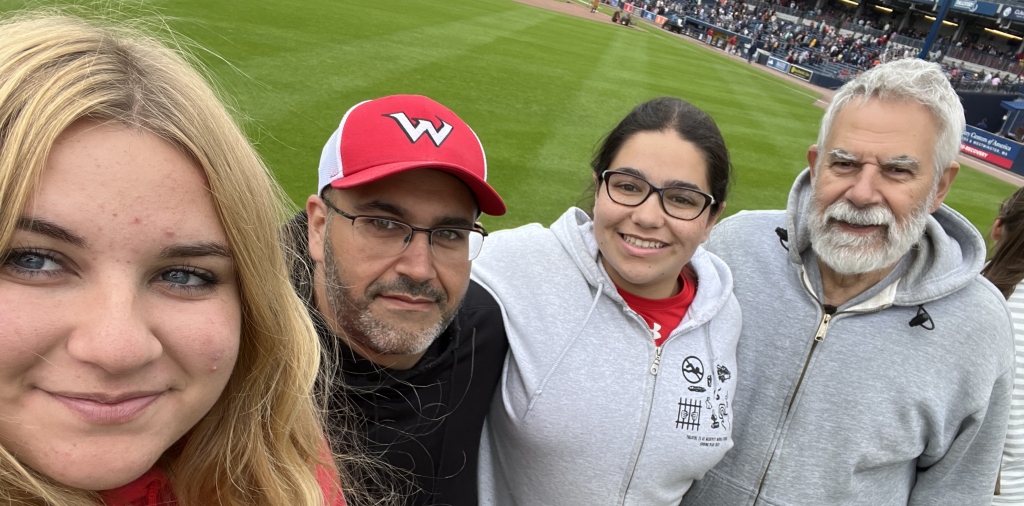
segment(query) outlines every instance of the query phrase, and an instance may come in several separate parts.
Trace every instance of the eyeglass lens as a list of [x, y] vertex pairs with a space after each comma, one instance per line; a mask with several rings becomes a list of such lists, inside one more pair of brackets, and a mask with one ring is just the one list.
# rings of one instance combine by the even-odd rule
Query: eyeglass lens
[[[407, 224], [383, 218], [360, 217], [353, 220], [354, 233], [369, 253], [384, 256], [392, 256], [401, 253], [407, 246], [413, 231]], [[462, 262], [474, 260], [481, 251], [484, 237], [481, 232], [462, 229], [442, 229], [433, 229], [430, 235], [430, 245], [433, 256], [439, 261], [448, 262]]]
[[[674, 217], [687, 220], [693, 219], [699, 216], [707, 206], [707, 198], [699, 192], [684, 188], [669, 187], [663, 190], [661, 195], [663, 208], [668, 214]], [[607, 182], [609, 195], [612, 200], [620, 204], [631, 206], [639, 205], [651, 192], [651, 185], [640, 178], [626, 174], [613, 173], [608, 176]]]

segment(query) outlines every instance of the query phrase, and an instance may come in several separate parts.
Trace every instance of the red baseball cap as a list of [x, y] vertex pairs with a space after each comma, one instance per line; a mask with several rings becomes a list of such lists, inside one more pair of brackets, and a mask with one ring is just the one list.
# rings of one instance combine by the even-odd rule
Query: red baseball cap
[[482, 213], [498, 216], [506, 212], [505, 204], [495, 190], [486, 182], [487, 168], [484, 150], [475, 132], [448, 108], [424, 96], [410, 95], [395, 95], [359, 103], [347, 111], [340, 124], [323, 149], [319, 167], [319, 193], [329, 186], [341, 189], [354, 187], [408, 170], [427, 168], [439, 170], [456, 176], [472, 189]]

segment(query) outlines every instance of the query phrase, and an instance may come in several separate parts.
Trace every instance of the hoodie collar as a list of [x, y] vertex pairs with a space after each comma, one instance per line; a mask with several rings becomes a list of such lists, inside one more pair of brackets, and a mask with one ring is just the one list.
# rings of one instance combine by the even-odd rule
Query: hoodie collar
[[[604, 270], [598, 259], [600, 251], [594, 233], [592, 220], [583, 210], [573, 207], [568, 210], [551, 226], [551, 230], [590, 285], [602, 291], [602, 293], [618, 303], [625, 304], [615, 287], [614, 283]], [[698, 279], [697, 290], [694, 300], [687, 314], [688, 318], [700, 324], [713, 318], [727, 302], [732, 293], [733, 281], [731, 272], [724, 262], [707, 252], [699, 245], [689, 263]]]
[[[938, 210], [927, 218], [925, 231], [922, 237], [902, 259], [896, 271], [900, 271], [898, 279], [892, 279], [892, 274], [861, 296], [882, 290], [898, 280], [899, 284], [892, 299], [895, 305], [918, 305], [941, 298], [962, 288], [977, 277], [984, 263], [986, 249], [983, 237], [968, 220], [943, 203]], [[805, 255], [811, 247], [808, 220], [813, 194], [813, 189], [809, 169], [805, 169], [796, 179], [789, 195], [786, 219], [789, 249], [788, 256], [792, 263], [807, 267], [809, 258], [815, 258], [812, 251]]]

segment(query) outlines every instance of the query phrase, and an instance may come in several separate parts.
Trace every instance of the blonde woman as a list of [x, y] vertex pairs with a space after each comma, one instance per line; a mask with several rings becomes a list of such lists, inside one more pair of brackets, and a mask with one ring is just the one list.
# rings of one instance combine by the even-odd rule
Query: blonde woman
[[0, 22], [0, 504], [57, 505], [344, 505], [336, 467], [329, 456], [312, 393], [318, 365], [319, 343], [300, 301], [293, 295], [277, 243], [277, 225], [283, 221], [281, 193], [239, 129], [204, 80], [178, 54], [145, 37], [69, 17], [29, 15]]

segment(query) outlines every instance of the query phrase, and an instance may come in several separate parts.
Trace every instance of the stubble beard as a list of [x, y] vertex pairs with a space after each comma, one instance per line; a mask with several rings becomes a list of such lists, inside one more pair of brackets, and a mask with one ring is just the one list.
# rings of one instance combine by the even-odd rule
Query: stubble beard
[[[329, 237], [325, 237], [324, 259], [325, 289], [328, 304], [338, 325], [347, 337], [376, 354], [397, 355], [412, 355], [424, 352], [430, 345], [451, 323], [458, 311], [459, 306], [449, 307], [446, 292], [431, 285], [427, 282], [418, 283], [406, 277], [400, 277], [391, 282], [374, 281], [360, 294], [353, 293], [353, 288], [342, 281]], [[415, 297], [426, 297], [434, 300], [441, 312], [438, 322], [413, 331], [381, 320], [374, 316], [370, 305], [380, 293], [397, 294], [402, 293]]]
[[[816, 198], [812, 201], [809, 222], [811, 244], [819, 259], [840, 275], [857, 275], [892, 267], [921, 239], [938, 189], [934, 187], [928, 197], [903, 222], [897, 221], [889, 206], [874, 206], [860, 209], [844, 199], [826, 205]], [[833, 220], [845, 222], [856, 225], [880, 225], [884, 227], [880, 232], [866, 236], [844, 232]]]

